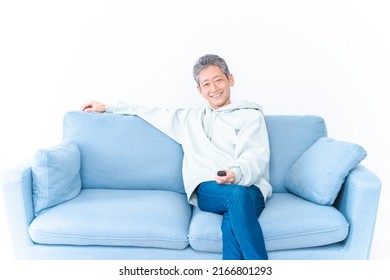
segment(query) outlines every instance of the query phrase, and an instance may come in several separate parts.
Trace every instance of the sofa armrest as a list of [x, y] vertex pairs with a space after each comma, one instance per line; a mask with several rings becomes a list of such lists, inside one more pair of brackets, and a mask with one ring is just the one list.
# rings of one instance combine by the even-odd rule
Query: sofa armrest
[[369, 257], [377, 213], [381, 186], [380, 178], [372, 172], [360, 164], [350, 172], [338, 197], [335, 203], [335, 207], [343, 214], [348, 221], [350, 225], [349, 233], [347, 239], [343, 241], [343, 245], [344, 249], [342, 258], [347, 259], [368, 259]]
[[27, 247], [31, 247], [32, 243], [28, 233], [28, 226], [34, 218], [32, 192], [32, 173], [29, 161], [10, 169], [1, 172], [0, 177], [1, 189], [5, 213], [5, 218], [8, 225], [7, 227], [10, 235], [14, 257], [23, 259], [28, 258], [27, 253], [28, 252]]

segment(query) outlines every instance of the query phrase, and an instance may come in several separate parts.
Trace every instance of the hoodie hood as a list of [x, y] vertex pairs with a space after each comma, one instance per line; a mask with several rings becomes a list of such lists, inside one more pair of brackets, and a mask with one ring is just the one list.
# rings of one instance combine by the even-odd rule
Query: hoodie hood
[[219, 112], [229, 112], [241, 109], [250, 109], [259, 110], [262, 114], [263, 112], [263, 110], [261, 106], [256, 103], [249, 101], [241, 100], [243, 101], [238, 101], [222, 107], [216, 110], [215, 110], [210, 107], [209, 107], [212, 111]]

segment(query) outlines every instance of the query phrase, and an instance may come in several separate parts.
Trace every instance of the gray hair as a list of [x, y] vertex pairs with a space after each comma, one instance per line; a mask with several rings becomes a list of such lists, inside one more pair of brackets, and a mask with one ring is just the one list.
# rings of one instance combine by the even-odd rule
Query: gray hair
[[215, 65], [217, 66], [223, 71], [227, 78], [229, 78], [230, 73], [227, 65], [224, 59], [216, 55], [210, 54], [206, 54], [198, 59], [195, 64], [193, 68], [193, 77], [198, 85], [199, 85], [199, 76], [200, 72], [210, 66]]

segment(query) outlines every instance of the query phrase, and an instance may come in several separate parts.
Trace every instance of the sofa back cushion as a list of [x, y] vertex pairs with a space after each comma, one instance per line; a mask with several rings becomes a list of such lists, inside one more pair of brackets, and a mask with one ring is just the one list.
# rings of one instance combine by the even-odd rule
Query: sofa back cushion
[[270, 148], [271, 153], [270, 158], [270, 182], [273, 188], [273, 192], [287, 192], [285, 185], [285, 178], [287, 173], [290, 168], [297, 160], [304, 151], [305, 151], [321, 137], [327, 136], [327, 131], [325, 122], [321, 117], [315, 116], [283, 116], [273, 115], [271, 116], [266, 116], [265, 119], [269, 136]]
[[128, 189], [166, 190], [184, 193], [184, 188], [181, 172], [183, 153], [181, 146], [161, 132], [138, 117], [134, 116], [124, 115], [76, 112], [67, 112], [64, 118], [63, 139], [73, 139], [79, 146], [81, 157], [81, 163], [80, 174], [83, 188]]

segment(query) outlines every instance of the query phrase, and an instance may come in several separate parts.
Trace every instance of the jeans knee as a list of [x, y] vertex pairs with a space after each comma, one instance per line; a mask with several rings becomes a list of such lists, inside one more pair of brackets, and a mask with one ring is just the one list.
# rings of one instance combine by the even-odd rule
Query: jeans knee
[[231, 192], [230, 205], [236, 205], [245, 206], [246, 209], [253, 209], [258, 216], [264, 208], [264, 200], [260, 190], [256, 186], [246, 187], [237, 185]]
[[246, 203], [250, 201], [250, 195], [249, 190], [247, 187], [236, 185], [238, 186], [234, 186], [234, 187], [232, 190], [231, 196], [231, 200], [234, 201], [241, 203]]

